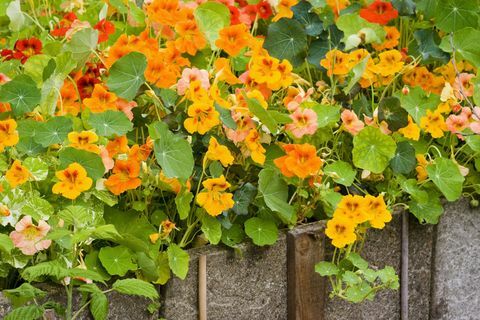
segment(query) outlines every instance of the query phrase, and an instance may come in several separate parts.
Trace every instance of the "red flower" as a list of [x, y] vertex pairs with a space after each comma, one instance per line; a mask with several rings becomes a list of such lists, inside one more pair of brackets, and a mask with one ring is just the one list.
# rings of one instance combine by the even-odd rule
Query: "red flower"
[[228, 6], [228, 8], [230, 12], [230, 17], [231, 25], [241, 24], [240, 23], [240, 13], [238, 8], [234, 6]]
[[248, 1], [246, 0], [235, 0], [236, 4], [237, 2], [240, 8], [241, 6], [241, 8], [246, 6], [248, 5]]
[[384, 2], [380, 0], [376, 0], [367, 7], [360, 10], [360, 16], [364, 19], [368, 21], [373, 23], [377, 23], [382, 25], [386, 25], [389, 21], [398, 17], [398, 11], [394, 8], [390, 2]]
[[5, 60], [9, 60], [14, 59], [14, 51], [9, 49], [3, 49], [0, 53], [1, 57], [5, 58], [3, 59]]
[[86, 75], [84, 75], [77, 80], [77, 88], [78, 88], [81, 99], [83, 99], [91, 97], [95, 84], [100, 83], [100, 82], [101, 81], [96, 78]]
[[28, 59], [30, 57], [37, 54], [41, 54], [42, 44], [40, 40], [33, 37], [28, 39], [24, 39], [16, 41], [14, 48], [13, 58], [21, 61], [22, 64], [26, 62]]
[[115, 28], [113, 24], [105, 19], [101, 19], [93, 28], [99, 31], [98, 43], [104, 42], [108, 40], [109, 36], [115, 32]]
[[72, 24], [76, 19], [77, 21], [77, 16], [72, 12], [65, 14], [62, 20], [60, 20], [58, 27], [52, 30], [50, 33], [52, 36], [63, 37], [70, 28]]
[[257, 11], [259, 15], [260, 18], [264, 19], [268, 19], [272, 14], [272, 10], [270, 4], [266, 1], [261, 1], [255, 6], [257, 7]]

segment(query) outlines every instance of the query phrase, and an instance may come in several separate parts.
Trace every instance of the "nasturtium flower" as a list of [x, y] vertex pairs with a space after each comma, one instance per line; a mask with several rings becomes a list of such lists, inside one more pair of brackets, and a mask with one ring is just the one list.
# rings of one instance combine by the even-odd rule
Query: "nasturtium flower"
[[213, 161], [220, 161], [223, 166], [226, 167], [232, 164], [234, 160], [234, 158], [231, 153], [229, 149], [226, 146], [220, 145], [215, 137], [211, 137], [209, 142], [209, 146], [204, 158]]
[[79, 96], [74, 84], [70, 80], [65, 80], [63, 85], [60, 90], [60, 96], [57, 101], [57, 115], [63, 115], [70, 114], [74, 116], [78, 115], [82, 108], [81, 103], [77, 100], [79, 100]]
[[368, 21], [373, 23], [377, 23], [382, 25], [386, 25], [389, 21], [398, 17], [398, 12], [393, 6], [390, 2], [385, 2], [380, 0], [376, 0], [371, 3], [368, 7], [361, 9], [359, 13], [362, 18]]
[[19, 135], [17, 130], [17, 124], [15, 120], [11, 119], [6, 119], [8, 120], [0, 120], [0, 152], [2, 152], [6, 146], [13, 146], [17, 144], [19, 140]]
[[160, 239], [166, 239], [169, 235], [175, 228], [176, 224], [171, 221], [167, 219], [167, 220], [162, 221], [160, 224], [159, 233], [154, 233], [149, 235], [149, 237], [150, 241], [154, 244]]
[[417, 180], [421, 182], [422, 181], [426, 180], [428, 176], [428, 174], [426, 170], [426, 167], [429, 163], [423, 154], [418, 154], [417, 153], [416, 158], [418, 164], [415, 169], [417, 173]]
[[341, 119], [343, 123], [343, 128], [347, 131], [353, 135], [357, 135], [364, 127], [364, 123], [360, 120], [358, 118], [354, 111], [346, 109], [341, 114]]
[[408, 122], [407, 126], [404, 127], [399, 129], [398, 132], [407, 138], [416, 141], [418, 141], [420, 137], [420, 130], [419, 126], [415, 123], [410, 115], [408, 115]]
[[437, 110], [433, 111], [427, 109], [427, 115], [420, 119], [420, 126], [425, 132], [430, 133], [433, 138], [439, 138], [443, 136], [445, 131], [447, 131], [447, 127], [443, 117], [441, 113]]
[[393, 75], [398, 72], [403, 68], [404, 64], [403, 57], [401, 53], [397, 50], [389, 50], [383, 52], [379, 54], [379, 62], [376, 66], [380, 75], [384, 77]]
[[374, 228], [379, 229], [383, 229], [386, 223], [390, 222], [392, 220], [392, 216], [384, 200], [383, 195], [380, 195], [376, 197], [370, 195], [366, 195], [365, 198], [366, 204], [368, 209], [367, 209], [370, 213], [371, 217], [369, 220], [370, 225]]
[[189, 89], [190, 85], [193, 81], [198, 81], [200, 85], [203, 89], [208, 90], [210, 86], [209, 75], [208, 70], [201, 70], [197, 68], [193, 67], [194, 68], [187, 68], [183, 69], [181, 77], [177, 84], [177, 91], [179, 95], [184, 95], [187, 90]]
[[87, 108], [93, 113], [100, 113], [109, 110], [117, 110], [116, 102], [118, 98], [114, 93], [108, 91], [103, 85], [99, 84], [95, 84], [91, 97], [83, 100], [83, 105]]
[[114, 33], [115, 33], [115, 27], [113, 23], [105, 19], [101, 19], [93, 28], [99, 31], [98, 39], [98, 43], [102, 43], [103, 42], [108, 41], [109, 36]]
[[62, 170], [56, 172], [56, 176], [60, 181], [53, 185], [52, 192], [56, 194], [60, 194], [66, 198], [74, 200], [83, 192], [91, 188], [93, 182], [91, 178], [88, 177], [85, 169], [78, 163], [74, 162], [69, 165], [66, 169]]
[[328, 221], [326, 226], [325, 233], [332, 241], [333, 245], [338, 248], [343, 248], [347, 245], [354, 243], [356, 241], [357, 237], [355, 233], [355, 223], [347, 218], [341, 217], [335, 217]]
[[[11, 58], [18, 60], [23, 64], [32, 56], [42, 53], [42, 41], [34, 37], [30, 38], [17, 40], [14, 46], [14, 50], [12, 54]], [[8, 56], [6, 60], [9, 60]]]
[[473, 83], [471, 81], [475, 76], [475, 74], [464, 73], [460, 73], [456, 78], [453, 87], [457, 99], [462, 100], [473, 95], [474, 89]]
[[228, 183], [223, 175], [218, 178], [214, 178], [205, 180], [202, 184], [205, 189], [197, 195], [196, 200], [197, 203], [206, 210], [207, 213], [212, 216], [216, 216], [222, 213], [222, 212], [231, 208], [234, 206], [233, 195], [232, 193], [224, 192], [230, 187], [230, 183]]
[[275, 165], [279, 168], [284, 176], [289, 177], [297, 177], [303, 179], [313, 175], [317, 175], [324, 162], [316, 155], [316, 150], [314, 146], [307, 143], [304, 144], [287, 144], [283, 146], [286, 155], [274, 160]]
[[51, 244], [51, 240], [46, 240], [45, 238], [49, 231], [50, 227], [46, 222], [42, 220], [38, 221], [38, 225], [33, 224], [31, 216], [24, 216], [15, 226], [15, 231], [10, 232], [10, 238], [16, 248], [19, 248], [22, 253], [26, 255], [34, 255], [36, 252], [44, 250], [49, 248]]
[[338, 17], [340, 13], [340, 11], [346, 8], [350, 5], [350, 1], [348, 0], [326, 0], [327, 5], [331, 8], [335, 16]]
[[251, 159], [255, 162], [259, 164], [264, 164], [266, 157], [265, 155], [266, 151], [263, 147], [261, 143], [260, 136], [259, 132], [254, 128], [248, 132], [248, 133], [244, 141], [247, 148], [249, 150]]
[[220, 124], [220, 120], [218, 111], [216, 111], [213, 105], [213, 101], [209, 99], [204, 99], [204, 100], [195, 102], [188, 107], [187, 113], [189, 117], [184, 121], [184, 126], [187, 131], [191, 134], [197, 132], [202, 135], [204, 134], [214, 127]]
[[173, 192], [177, 194], [181, 192], [183, 186], [188, 192], [191, 188], [191, 184], [190, 180], [187, 180], [185, 184], [183, 184], [176, 178], [172, 178], [166, 177], [163, 171], [160, 171], [158, 178], [160, 182], [162, 189]]
[[345, 75], [349, 73], [352, 67], [351, 62], [350, 64], [351, 59], [349, 54], [343, 52], [337, 49], [334, 49], [327, 52], [325, 58], [320, 61], [320, 65], [326, 69], [329, 76], [334, 75]]
[[57, 37], [61, 37], [65, 36], [67, 32], [70, 28], [72, 24], [76, 19], [77, 21], [77, 16], [72, 12], [67, 12], [59, 22], [57, 26], [50, 32], [51, 35]]
[[368, 211], [368, 201], [366, 201], [364, 197], [357, 195], [345, 195], [338, 204], [334, 212], [334, 217], [341, 216], [350, 219], [353, 223], [358, 224], [363, 223], [373, 218], [371, 212]]
[[290, 9], [298, 3], [298, 0], [279, 0], [277, 7], [276, 6], [277, 14], [273, 17], [272, 21], [275, 22], [281, 19], [282, 18], [292, 18], [293, 16], [293, 11]]
[[396, 47], [399, 43], [400, 33], [396, 27], [394, 26], [385, 26], [383, 27], [386, 33], [384, 42], [380, 44], [378, 44], [372, 43], [372, 47], [376, 50], [379, 51], [387, 49], [392, 49]]
[[101, 149], [95, 144], [98, 140], [98, 136], [94, 132], [90, 131], [82, 131], [80, 132], [71, 132], [68, 134], [68, 138], [71, 147], [78, 149], [87, 151], [99, 154]]
[[251, 36], [247, 27], [245, 24], [237, 24], [235, 25], [228, 26], [220, 30], [219, 34], [219, 38], [216, 40], [215, 45], [227, 53], [231, 56], [235, 56], [239, 54], [250, 42]]
[[177, 31], [177, 37], [175, 41], [175, 47], [182, 53], [187, 53], [193, 57], [197, 52], [205, 47], [207, 43], [205, 38], [202, 33], [199, 29], [195, 21], [196, 20], [187, 20], [176, 23], [175, 28], [176, 33]]
[[15, 160], [12, 165], [7, 171], [5, 175], [5, 177], [11, 187], [11, 188], [15, 188], [19, 185], [20, 185], [24, 183], [28, 180], [31, 175], [31, 174], [27, 168], [23, 166], [19, 160]]
[[230, 63], [230, 60], [225, 58], [219, 58], [215, 60], [214, 65], [216, 73], [216, 74], [215, 78], [219, 81], [224, 81], [229, 84], [233, 85], [241, 83], [241, 81], [233, 74]]
[[140, 165], [137, 161], [130, 159], [126, 160], [116, 160], [113, 170], [113, 174], [104, 182], [105, 187], [111, 192], [116, 195], [119, 195], [124, 192], [128, 190], [135, 189], [141, 185], [141, 181], [138, 177], [140, 172]]
[[146, 7], [146, 9], [148, 16], [151, 21], [159, 23], [163, 25], [174, 26], [181, 18], [179, 7], [179, 0], [155, 0], [150, 2]]
[[292, 123], [286, 124], [285, 129], [289, 131], [297, 138], [301, 138], [305, 135], [313, 135], [316, 131], [318, 127], [318, 119], [316, 112], [311, 109], [306, 108], [306, 109], [301, 110], [301, 108], [297, 108], [290, 116], [293, 121]]
[[128, 144], [128, 140], [126, 136], [118, 136], [113, 139], [107, 143], [106, 148], [110, 157], [112, 158], [118, 155], [119, 154], [123, 154], [128, 152], [129, 150]]

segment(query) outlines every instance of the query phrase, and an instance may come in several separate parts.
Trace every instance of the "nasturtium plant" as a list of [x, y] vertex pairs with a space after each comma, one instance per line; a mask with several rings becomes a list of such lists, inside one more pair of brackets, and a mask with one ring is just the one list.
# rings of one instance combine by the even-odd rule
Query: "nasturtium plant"
[[[285, 230], [307, 222], [324, 221], [328, 246], [334, 246], [332, 260], [318, 262], [315, 271], [331, 280], [331, 296], [354, 303], [373, 299], [380, 290], [398, 290], [398, 278], [392, 266], [380, 268], [366, 260], [361, 250], [372, 229], [383, 230], [401, 207], [422, 224], [436, 224], [442, 217], [444, 202], [468, 198], [472, 206], [478, 206], [480, 187], [480, 82], [477, 69], [480, 65], [479, 8], [477, 1], [392, 0], [356, 1], [295, 0], [286, 2], [209, 0], [199, 4], [182, 1], [92, 1], [49, 1], [41, 6], [18, 0], [0, 2], [0, 259], [0, 287], [15, 308], [5, 319], [39, 319], [53, 306], [61, 317], [72, 320], [80, 315], [72, 311], [74, 292], [82, 294], [80, 310], [89, 310], [94, 319], [108, 319], [109, 291], [152, 299], [151, 311], [158, 309], [158, 293], [154, 285], [165, 285], [171, 277], [186, 278], [190, 269], [189, 249], [206, 244], [223, 245], [240, 251], [246, 241], [258, 246], [273, 246]], [[66, 306], [50, 301], [36, 283], [49, 281], [65, 288]]]

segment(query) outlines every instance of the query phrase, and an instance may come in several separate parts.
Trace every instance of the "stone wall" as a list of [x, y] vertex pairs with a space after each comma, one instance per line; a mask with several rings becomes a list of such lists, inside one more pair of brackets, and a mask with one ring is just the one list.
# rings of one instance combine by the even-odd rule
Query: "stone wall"
[[[327, 260], [333, 249], [323, 238], [323, 223], [317, 223], [298, 227], [293, 231], [283, 232], [275, 246], [259, 248], [247, 243], [234, 250], [219, 246], [190, 249], [191, 261], [189, 273], [184, 281], [174, 278], [161, 290], [162, 306], [159, 315], [168, 320], [183, 320], [198, 319], [198, 260], [201, 255], [206, 256], [207, 315], [209, 320], [286, 320], [400, 320], [400, 291], [385, 291], [378, 294], [375, 300], [356, 305], [329, 298], [325, 291], [306, 298], [303, 307], [313, 304], [319, 306], [317, 314], [305, 316], [294, 315], [291, 310], [292, 277], [299, 281], [292, 272], [291, 262], [292, 234], [297, 237], [303, 233], [313, 235], [315, 247], [305, 248], [316, 254], [325, 255]], [[448, 204], [438, 226], [420, 225], [412, 215], [409, 219], [409, 276], [408, 280], [409, 298], [409, 317], [414, 320], [457, 320], [480, 319], [480, 209], [470, 209], [466, 199], [452, 204]], [[394, 215], [393, 221], [383, 230], [370, 230], [362, 255], [375, 267], [393, 266], [400, 275], [401, 259], [401, 213]], [[148, 301], [122, 296], [112, 296], [110, 303], [111, 311], [109, 319], [156, 319], [145, 312]], [[312, 273], [306, 278], [316, 283], [324, 280], [310, 268], [301, 268], [301, 273]], [[0, 294], [0, 319], [9, 308], [8, 302]], [[85, 314], [82, 319], [90, 318]], [[314, 285], [318, 289], [324, 286]]]

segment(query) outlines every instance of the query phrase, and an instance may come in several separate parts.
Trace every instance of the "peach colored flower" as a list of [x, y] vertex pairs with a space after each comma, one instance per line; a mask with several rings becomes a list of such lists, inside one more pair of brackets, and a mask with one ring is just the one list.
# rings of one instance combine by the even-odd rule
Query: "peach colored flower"
[[341, 115], [341, 119], [343, 123], [343, 127], [350, 133], [354, 135], [358, 134], [364, 127], [364, 123], [360, 120], [359, 120], [357, 116], [353, 111], [349, 110], [344, 110]]
[[10, 232], [10, 237], [15, 247], [19, 248], [23, 254], [28, 255], [33, 255], [37, 252], [49, 248], [51, 244], [51, 240], [43, 240], [49, 231], [50, 227], [45, 221], [41, 220], [38, 222], [38, 226], [33, 224], [31, 216], [25, 216], [15, 225], [15, 231]]
[[473, 92], [474, 88], [470, 81], [476, 75], [472, 74], [464, 73], [460, 73], [456, 79], [453, 85], [454, 92], [457, 99], [463, 100], [464, 96], [469, 97], [473, 95]]
[[207, 70], [201, 70], [197, 68], [193, 67], [194, 68], [186, 68], [182, 71], [182, 75], [177, 84], [177, 91], [179, 95], [184, 95], [189, 88], [191, 82], [196, 81], [200, 81], [201, 87], [207, 90], [210, 88], [209, 75]]
[[290, 87], [288, 91], [288, 96], [284, 99], [284, 103], [289, 111], [293, 112], [293, 111], [297, 110], [301, 103], [307, 100], [314, 91], [314, 89], [313, 88], [309, 88], [306, 93], [301, 87], [297, 89], [298, 88], [294, 88]]
[[105, 146], [100, 146], [100, 154], [103, 164], [105, 168], [105, 173], [111, 170], [114, 166], [114, 160], [111, 158], [107, 149]]
[[295, 112], [289, 116], [293, 121], [293, 123], [288, 124], [285, 126], [286, 130], [290, 131], [296, 138], [300, 138], [307, 134], [310, 135], [314, 134], [318, 127], [318, 122], [317, 114], [311, 109], [307, 109], [301, 110], [298, 107]]
[[445, 122], [447, 127], [447, 130], [451, 131], [453, 133], [459, 133], [465, 129], [469, 126], [469, 121], [468, 117], [463, 114], [464, 113], [457, 115], [453, 114], [448, 117]]

